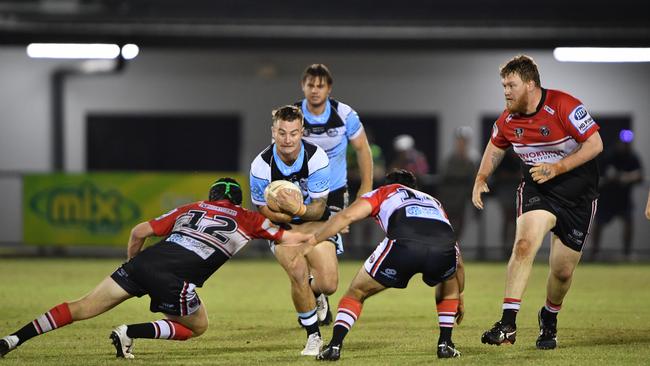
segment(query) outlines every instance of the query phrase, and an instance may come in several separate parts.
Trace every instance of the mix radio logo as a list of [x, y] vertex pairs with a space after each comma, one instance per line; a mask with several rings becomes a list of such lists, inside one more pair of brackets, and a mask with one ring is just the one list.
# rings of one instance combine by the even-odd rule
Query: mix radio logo
[[62, 227], [82, 227], [93, 233], [117, 233], [127, 225], [134, 223], [141, 215], [139, 207], [116, 190], [102, 191], [91, 182], [86, 181], [77, 185], [71, 186], [55, 186], [36, 193], [30, 200], [30, 209], [38, 216], [44, 219], [51, 225]]

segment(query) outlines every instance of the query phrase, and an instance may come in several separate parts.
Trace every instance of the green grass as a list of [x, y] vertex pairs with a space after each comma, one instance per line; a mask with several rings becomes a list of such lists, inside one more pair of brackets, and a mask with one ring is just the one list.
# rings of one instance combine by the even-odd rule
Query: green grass
[[[547, 267], [543, 264], [535, 267], [518, 319], [517, 345], [497, 347], [480, 344], [480, 334], [499, 318], [503, 288], [505, 264], [467, 263], [466, 320], [454, 332], [454, 340], [462, 354], [461, 359], [439, 361], [435, 356], [435, 343], [437, 339], [437, 321], [433, 291], [421, 283], [418, 274], [407, 290], [389, 290], [367, 301], [360, 319], [347, 337], [340, 365], [419, 365], [440, 362], [459, 364], [513, 364], [527, 361], [537, 365], [580, 364], [648, 364], [650, 357], [650, 266], [636, 265], [607, 266], [603, 265], [579, 265], [573, 285], [559, 318], [559, 348], [553, 351], [537, 351], [534, 345], [537, 334], [536, 313], [543, 302]], [[107, 337], [113, 327], [120, 324], [151, 321], [162, 317], [148, 312], [148, 298], [133, 299], [96, 318], [77, 323], [33, 339], [0, 360], [1, 365], [100, 365], [122, 363], [155, 365], [278, 364], [314, 365], [316, 361], [298, 355], [305, 341], [304, 331], [298, 328], [290, 298], [287, 277], [275, 262], [234, 260], [215, 274], [199, 292], [210, 316], [210, 328], [202, 337], [184, 342], [153, 340], [137, 340], [132, 361], [114, 360], [114, 351]], [[30, 260], [0, 259], [0, 336], [9, 334], [59, 302], [79, 298], [121, 263], [116, 260], [44, 259]], [[341, 277], [340, 289], [330, 300], [334, 307], [360, 265], [358, 262], [343, 262], [340, 269]], [[326, 340], [330, 338], [331, 326], [321, 329]]]

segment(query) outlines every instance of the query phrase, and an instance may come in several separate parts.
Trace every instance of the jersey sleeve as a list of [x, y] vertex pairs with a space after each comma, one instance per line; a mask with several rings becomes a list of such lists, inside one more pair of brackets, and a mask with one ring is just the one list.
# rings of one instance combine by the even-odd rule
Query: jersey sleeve
[[243, 212], [243, 219], [239, 224], [243, 226], [252, 239], [265, 239], [275, 241], [280, 241], [284, 233], [285, 230], [275, 225], [268, 219], [261, 214], [257, 212], [247, 210]]
[[309, 168], [309, 175], [307, 181], [307, 187], [309, 192], [309, 196], [313, 199], [324, 197], [329, 194], [330, 176], [330, 169], [329, 160], [326, 153], [319, 147], [318, 147], [312, 159], [308, 162]]
[[503, 112], [495, 122], [493, 125], [492, 132], [490, 140], [493, 145], [501, 149], [507, 149], [512, 144], [507, 139], [504, 133], [503, 127], [505, 124], [505, 120], [508, 115], [508, 112]]
[[270, 177], [266, 175], [266, 170], [269, 170], [267, 165], [259, 155], [251, 165], [249, 180], [251, 195], [251, 199], [252, 203], [258, 206], [263, 206], [267, 205], [264, 196], [264, 191], [266, 187], [270, 184]]
[[155, 235], [158, 236], [166, 236], [171, 232], [173, 228], [177, 218], [182, 214], [188, 211], [192, 204], [189, 204], [172, 210], [156, 218], [149, 221], [149, 223], [152, 227]]
[[360, 135], [363, 130], [363, 126], [361, 122], [357, 112], [353, 110], [347, 116], [345, 123], [346, 123], [346, 136], [349, 140], [354, 139]]
[[369, 192], [361, 196], [360, 198], [365, 200], [372, 205], [372, 209], [371, 216], [376, 216], [379, 212], [381, 207], [381, 203], [384, 201], [391, 189], [390, 190], [391, 186], [383, 186], [379, 188]]
[[577, 99], [566, 95], [562, 100], [559, 110], [560, 112], [560, 120], [565, 130], [569, 134], [579, 143], [586, 141], [589, 137], [599, 130], [599, 127], [589, 113], [583, 104]]

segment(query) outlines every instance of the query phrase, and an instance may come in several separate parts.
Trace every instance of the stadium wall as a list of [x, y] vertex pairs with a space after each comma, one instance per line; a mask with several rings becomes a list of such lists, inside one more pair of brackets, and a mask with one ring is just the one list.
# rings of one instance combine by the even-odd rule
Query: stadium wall
[[[439, 164], [452, 147], [454, 129], [460, 125], [471, 125], [479, 132], [481, 116], [499, 113], [504, 105], [498, 72], [498, 66], [517, 53], [527, 53], [534, 57], [540, 67], [543, 86], [565, 90], [581, 99], [593, 114], [607, 115], [616, 114], [631, 115], [637, 138], [634, 146], [646, 165], [650, 164], [650, 145], [643, 140], [650, 135], [650, 86], [650, 63], [626, 64], [584, 64], [560, 63], [554, 60], [550, 51], [530, 50], [468, 51], [318, 51], [168, 50], [143, 48], [139, 56], [128, 64], [123, 73], [104, 75], [75, 75], [67, 78], [64, 92], [65, 172], [81, 172], [85, 171], [85, 118], [88, 113], [235, 113], [242, 117], [244, 138], [239, 165], [244, 173], [254, 157], [269, 141], [270, 110], [274, 107], [300, 99], [299, 77], [305, 66], [316, 61], [328, 64], [334, 75], [334, 97], [352, 105], [363, 117], [364, 113], [381, 114], [436, 114], [440, 122], [440, 140]], [[2, 47], [0, 51], [0, 74], [4, 87], [0, 89], [0, 108], [2, 115], [0, 138], [0, 197], [6, 209], [0, 224], [0, 242], [22, 242], [22, 235], [19, 177], [22, 172], [51, 172], [50, 76], [55, 69], [77, 65], [77, 61], [32, 60], [27, 57], [23, 47]], [[636, 231], [635, 248], [649, 249], [646, 238], [650, 235], [650, 226], [641, 214], [648, 187], [645, 183], [634, 190]], [[603, 246], [617, 246], [621, 228], [615, 223], [604, 232]], [[487, 227], [498, 227], [501, 218], [495, 201], [492, 208], [488, 203]], [[476, 244], [478, 235], [471, 222], [462, 243], [468, 247]], [[498, 247], [499, 233], [488, 233], [488, 245]], [[476, 149], [482, 149], [485, 142], [475, 142]]]

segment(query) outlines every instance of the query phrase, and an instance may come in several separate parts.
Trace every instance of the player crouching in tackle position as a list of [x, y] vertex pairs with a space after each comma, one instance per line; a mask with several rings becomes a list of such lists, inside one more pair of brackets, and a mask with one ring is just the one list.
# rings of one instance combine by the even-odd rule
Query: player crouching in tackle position
[[546, 234], [552, 231], [545, 305], [539, 311], [538, 318], [540, 333], [535, 345], [539, 349], [556, 349], [557, 315], [571, 284], [573, 273], [580, 259], [583, 246], [589, 234], [597, 203], [598, 171], [595, 158], [603, 149], [597, 125], [579, 100], [561, 91], [541, 88], [538, 67], [530, 57], [522, 55], [514, 58], [501, 68], [501, 75], [507, 107], [495, 123], [491, 138], [486, 147], [473, 189], [472, 200], [476, 208], [483, 209], [481, 194], [488, 191], [487, 179], [503, 159], [506, 150], [510, 145], [524, 164], [522, 181], [517, 191], [517, 216], [515, 241], [507, 269], [502, 319], [482, 335], [481, 342], [494, 345], [511, 344], [516, 340], [516, 316], [531, 272], [534, 259]]
[[320, 360], [339, 360], [344, 338], [359, 317], [365, 300], [387, 288], [406, 288], [411, 277], [417, 273], [422, 273], [423, 281], [429, 286], [436, 286], [436, 300], [440, 331], [437, 352], [438, 358], [450, 358], [460, 356], [452, 341], [452, 331], [455, 318], [458, 323], [462, 320], [464, 309], [462, 294], [464, 287], [464, 271], [460, 254], [453, 230], [439, 201], [427, 194], [415, 189], [416, 183], [414, 175], [407, 170], [396, 170], [386, 176], [385, 185], [362, 196], [350, 206], [328, 220], [315, 234], [309, 243], [313, 245], [338, 232], [344, 227], [372, 215], [386, 233], [386, 237], [365, 262], [339, 303], [331, 341], [316, 358]]
[[[110, 337], [117, 352], [117, 357], [132, 358], [133, 338], [144, 338], [182, 340], [199, 336], [207, 330], [208, 322], [207, 313], [195, 290], [251, 239], [262, 238], [275, 241], [297, 243], [309, 239], [308, 235], [286, 231], [274, 225], [261, 214], [241, 208], [242, 194], [240, 185], [233, 179], [221, 178], [210, 187], [209, 201], [200, 201], [179, 207], [155, 219], [136, 225], [132, 230], [128, 245], [128, 261], [107, 277], [89, 294], [78, 300], [59, 304], [12, 334], [0, 339], [0, 357], [35, 336], [57, 329], [78, 320], [85, 320], [106, 312], [129, 298], [148, 294], [151, 299], [150, 311], [164, 313], [167, 318], [151, 322], [119, 326], [111, 332]], [[141, 251], [146, 238], [153, 235], [165, 237], [162, 241]]]

